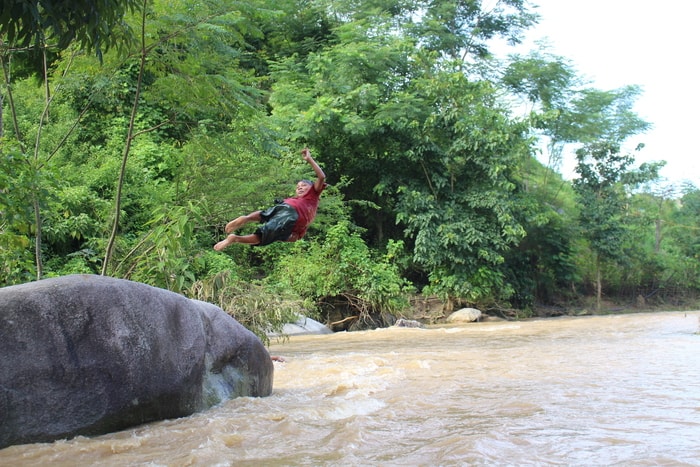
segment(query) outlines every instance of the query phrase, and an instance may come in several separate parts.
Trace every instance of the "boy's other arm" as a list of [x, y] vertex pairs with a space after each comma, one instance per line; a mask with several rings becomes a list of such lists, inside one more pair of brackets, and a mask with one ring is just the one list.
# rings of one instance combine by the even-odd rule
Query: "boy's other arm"
[[326, 176], [324, 172], [312, 157], [308, 148], [303, 148], [302, 153], [303, 159], [312, 167], [315, 173], [317, 178], [314, 184], [314, 189], [318, 192], [322, 191], [325, 182]]

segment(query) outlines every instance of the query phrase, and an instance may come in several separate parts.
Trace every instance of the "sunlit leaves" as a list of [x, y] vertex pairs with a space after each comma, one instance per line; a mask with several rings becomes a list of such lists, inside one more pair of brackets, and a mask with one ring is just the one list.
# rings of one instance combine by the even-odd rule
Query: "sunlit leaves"
[[485, 58], [489, 52], [489, 40], [496, 37], [504, 38], [511, 44], [520, 43], [523, 32], [536, 23], [538, 16], [525, 8], [525, 3], [521, 0], [512, 0], [493, 2], [448, 0], [422, 2], [422, 20], [414, 26], [415, 34], [428, 49], [437, 51], [444, 56], [451, 59], [476, 61]]

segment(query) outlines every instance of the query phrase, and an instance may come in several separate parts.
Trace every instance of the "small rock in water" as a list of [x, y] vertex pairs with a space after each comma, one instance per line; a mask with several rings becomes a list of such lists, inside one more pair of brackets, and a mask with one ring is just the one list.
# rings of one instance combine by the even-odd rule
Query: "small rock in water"
[[397, 320], [394, 326], [399, 327], [420, 328], [424, 328], [424, 325], [418, 321], [414, 320], [407, 320], [402, 318]]

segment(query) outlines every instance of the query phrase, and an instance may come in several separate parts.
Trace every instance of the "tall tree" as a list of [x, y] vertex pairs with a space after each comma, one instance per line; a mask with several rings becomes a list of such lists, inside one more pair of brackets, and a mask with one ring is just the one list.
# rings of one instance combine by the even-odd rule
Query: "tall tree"
[[[367, 2], [372, 14], [367, 14], [353, 2], [354, 11], [343, 11], [344, 2], [330, 4], [341, 11], [338, 17], [347, 20], [334, 29], [335, 39], [300, 62], [296, 56], [277, 65], [271, 101], [275, 118], [291, 131], [292, 136], [315, 146], [330, 172], [343, 174], [352, 181], [345, 189], [346, 198], [356, 206], [355, 219], [369, 230], [371, 241], [380, 245], [387, 237], [406, 237], [413, 250], [413, 262], [425, 282], [450, 303], [463, 299], [476, 300], [502, 291], [507, 295], [500, 272], [494, 270], [503, 260], [502, 253], [522, 236], [522, 230], [514, 218], [509, 195], [515, 187], [510, 174], [528, 151], [526, 124], [508, 119], [508, 110], [498, 104], [498, 91], [486, 80], [467, 78], [466, 56], [480, 60], [487, 39], [520, 31], [529, 18], [518, 2], [498, 2], [498, 9], [481, 11], [481, 2]], [[452, 18], [449, 29], [443, 29], [438, 18]]]
[[600, 311], [603, 285], [602, 266], [603, 261], [615, 262], [620, 261], [624, 255], [623, 245], [628, 234], [627, 197], [629, 190], [658, 177], [659, 164], [643, 164], [637, 169], [629, 169], [634, 162], [634, 156], [627, 154], [621, 154], [619, 144], [612, 142], [601, 142], [588, 144], [576, 152], [577, 161], [576, 172], [580, 175], [572, 184], [578, 197], [580, 210], [579, 221], [582, 234], [588, 241], [594, 256], [594, 277], [596, 293], [596, 308]]
[[[549, 171], [545, 172], [545, 178], [540, 186], [547, 186], [550, 172], [558, 172], [561, 167], [564, 144], [568, 141], [563, 141], [559, 133], [561, 114], [567, 109], [574, 98], [580, 81], [574, 68], [566, 59], [549, 53], [541, 47], [538, 51], [531, 52], [527, 57], [512, 56], [510, 62], [505, 67], [501, 82], [507, 91], [516, 98], [515, 106], [524, 108], [532, 122], [533, 132], [542, 137], [547, 159], [546, 164]], [[548, 202], [554, 202], [554, 199], [549, 199]]]
[[386, 186], [396, 189], [396, 220], [406, 227], [405, 233], [414, 239], [413, 257], [416, 264], [426, 271], [429, 277], [429, 290], [445, 299], [448, 308], [461, 301], [476, 302], [488, 300], [507, 300], [513, 291], [500, 270], [506, 252], [523, 238], [524, 232], [515, 215], [517, 197], [513, 196], [517, 188], [513, 171], [519, 167], [529, 152], [526, 124], [508, 119], [506, 110], [496, 104], [494, 90], [486, 83], [469, 83], [465, 78], [446, 73], [425, 81], [422, 91], [434, 98], [431, 104], [432, 112], [415, 130], [415, 140], [403, 159], [408, 169], [385, 173]]
[[640, 86], [630, 85], [618, 89], [606, 91], [588, 87], [568, 59], [547, 52], [545, 45], [524, 57], [513, 55], [500, 80], [510, 94], [524, 99], [531, 105], [528, 109], [534, 130], [546, 148], [548, 166], [556, 171], [560, 170], [565, 152], [571, 145], [586, 144], [602, 140], [606, 141], [621, 142], [634, 135], [644, 133], [651, 125], [636, 114], [632, 108], [641, 91]]

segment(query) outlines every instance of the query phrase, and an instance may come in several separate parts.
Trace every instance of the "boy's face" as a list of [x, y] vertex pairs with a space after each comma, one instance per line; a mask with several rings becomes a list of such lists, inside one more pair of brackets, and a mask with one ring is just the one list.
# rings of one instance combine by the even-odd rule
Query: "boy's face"
[[296, 190], [295, 190], [297, 198], [298, 197], [303, 197], [312, 187], [313, 186], [303, 181], [299, 181], [296, 186]]

